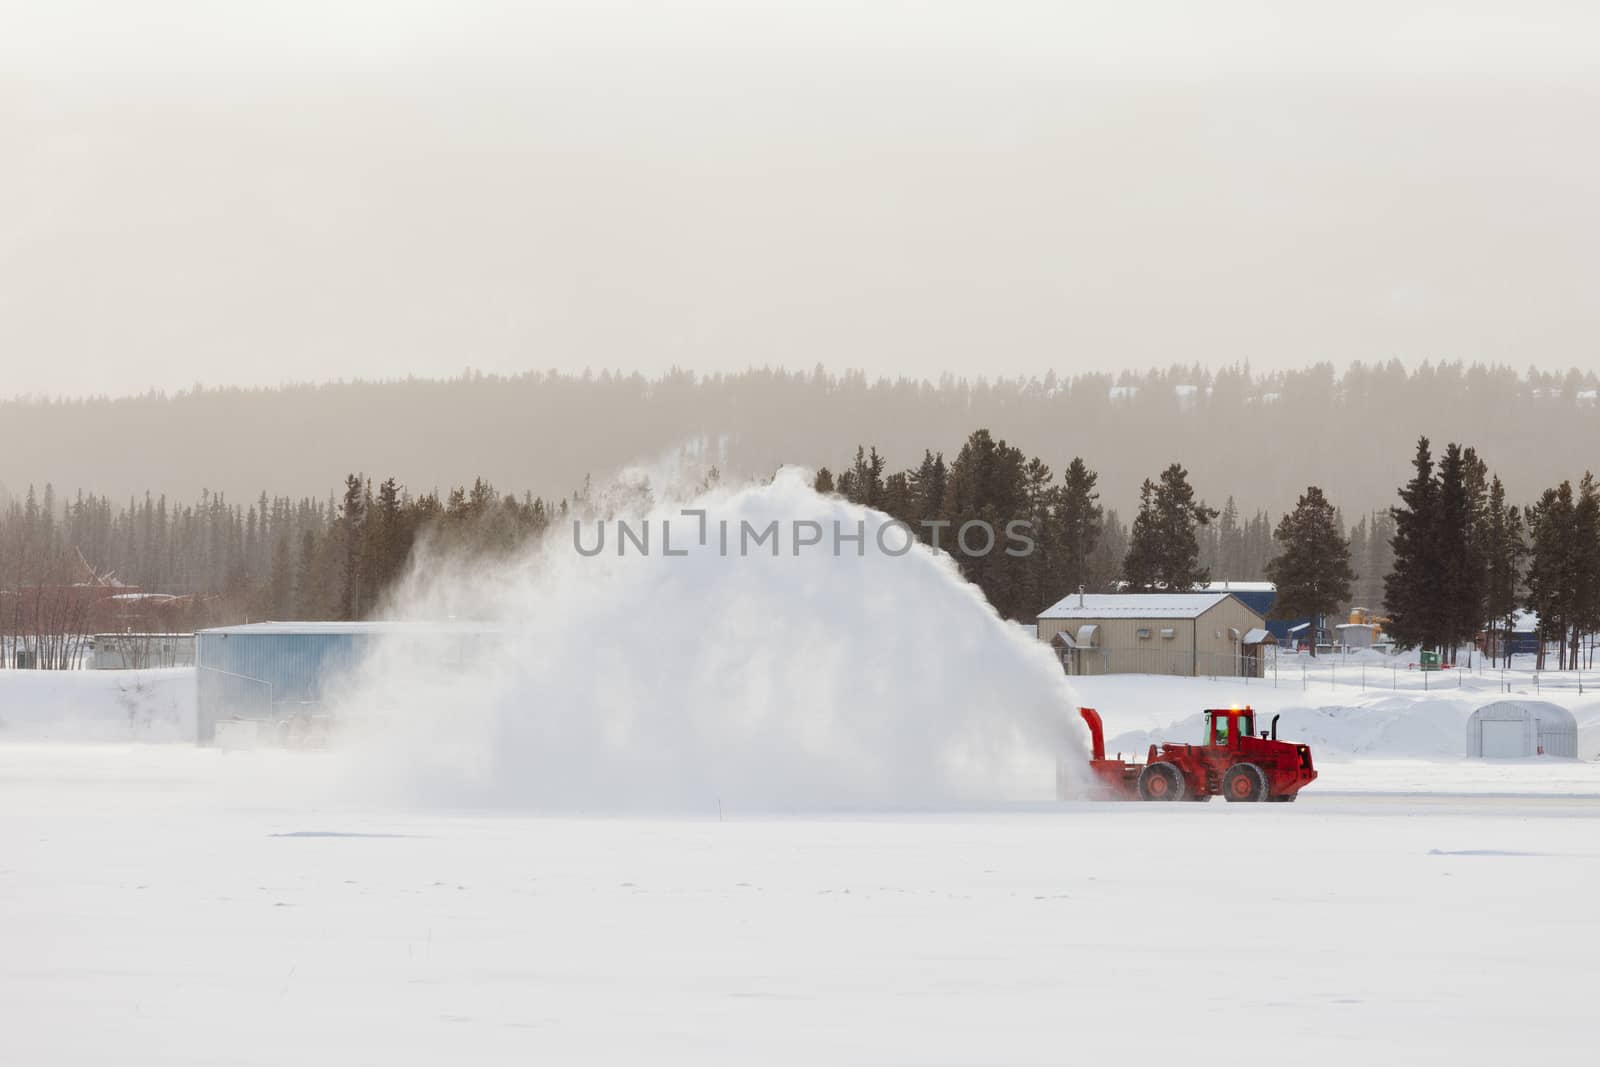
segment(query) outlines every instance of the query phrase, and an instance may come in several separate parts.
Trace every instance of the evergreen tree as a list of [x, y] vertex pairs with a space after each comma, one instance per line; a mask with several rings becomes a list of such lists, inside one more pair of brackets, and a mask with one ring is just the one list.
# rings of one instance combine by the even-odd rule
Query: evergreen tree
[[838, 491], [852, 502], [871, 507], [879, 507], [884, 488], [883, 477], [886, 464], [874, 446], [869, 453], [864, 447], [858, 445], [855, 458], [850, 469], [842, 474], [838, 481]]
[[1509, 666], [1511, 653], [1511, 637], [1518, 600], [1521, 566], [1524, 550], [1521, 517], [1518, 508], [1506, 504], [1504, 487], [1499, 477], [1494, 477], [1490, 484], [1483, 524], [1483, 534], [1480, 542], [1485, 562], [1483, 612], [1494, 632], [1498, 634], [1500, 650]]
[[1571, 540], [1572, 607], [1569, 628], [1569, 668], [1578, 670], [1584, 665], [1581, 658], [1583, 637], [1600, 629], [1600, 492], [1591, 473], [1586, 472], [1580, 483], [1574, 504]]
[[290, 618], [293, 612], [293, 600], [294, 584], [291, 557], [290, 537], [287, 530], [279, 533], [274, 542], [272, 554], [271, 574], [268, 586], [268, 614], [271, 619], [282, 620]]
[[1196, 530], [1217, 516], [1217, 511], [1196, 500], [1185, 469], [1177, 462], [1162, 471], [1159, 483], [1145, 482], [1141, 489], [1141, 507], [1133, 525], [1129, 553], [1124, 565], [1123, 578], [1133, 590], [1161, 589], [1183, 593], [1209, 581], [1209, 575], [1200, 565]]
[[1482, 480], [1475, 477], [1476, 457], [1456, 443], [1450, 443], [1438, 465], [1438, 480], [1433, 535], [1434, 566], [1437, 570], [1439, 582], [1435, 592], [1439, 597], [1440, 630], [1438, 634], [1447, 662], [1455, 664], [1458, 647], [1474, 638], [1481, 625], [1481, 569], [1473, 541], [1474, 517], [1479, 508], [1474, 485]]
[[1114, 589], [1122, 563], [1128, 551], [1130, 543], [1129, 529], [1114, 509], [1108, 509], [1104, 512], [1099, 540], [1089, 557], [1085, 587], [1089, 592], [1108, 592]]
[[[1002, 440], [996, 441], [985, 428], [970, 435], [950, 467], [943, 515], [951, 524], [940, 541], [955, 558], [968, 580], [979, 586], [1002, 617], [1013, 618], [1033, 617], [1041, 605], [1029, 603], [1025, 577], [1029, 559], [1008, 556], [1004, 550], [1007, 524], [1030, 514], [1023, 453]], [[962, 547], [962, 530], [969, 523], [986, 524], [994, 539], [987, 551], [982, 551], [988, 538], [980, 526], [974, 526], [968, 538], [972, 553]]]
[[903, 472], [895, 472], [885, 479], [878, 506], [881, 510], [895, 518], [909, 522], [914, 521], [915, 509], [907, 474]]
[[1147, 478], [1141, 485], [1140, 505], [1130, 529], [1128, 548], [1121, 566], [1121, 580], [1130, 591], [1149, 591], [1160, 587], [1160, 529], [1155, 500], [1156, 484]]
[[378, 592], [388, 588], [402, 573], [411, 548], [411, 537], [407, 525], [401, 488], [395, 478], [389, 477], [380, 484], [374, 508], [367, 518], [367, 555], [369, 560], [373, 590], [369, 598], [370, 602], [376, 602]]
[[342, 550], [340, 619], [359, 619], [362, 615], [363, 579], [366, 571], [363, 547], [363, 529], [366, 519], [367, 488], [360, 475], [352, 474], [347, 477], [344, 496], [340, 511], [339, 538]]
[[[1535, 668], [1545, 669], [1547, 644], [1554, 638], [1558, 649], [1564, 650], [1567, 630], [1574, 616], [1574, 497], [1570, 481], [1564, 481], [1557, 487], [1545, 490], [1538, 502], [1527, 510], [1530, 546], [1526, 585], [1526, 607], [1539, 616], [1540, 645]], [[1565, 666], [1563, 655], [1557, 666]]]
[[[1278, 590], [1272, 614], [1279, 618], [1309, 617], [1316, 626], [1318, 620], [1335, 612], [1349, 600], [1351, 584], [1355, 576], [1350, 564], [1350, 549], [1335, 510], [1318, 487], [1312, 486], [1300, 497], [1295, 509], [1283, 517], [1274, 533], [1281, 552], [1268, 566], [1266, 573]], [[1311, 641], [1310, 646], [1314, 657], [1317, 642]]]
[[1393, 566], [1385, 581], [1385, 599], [1390, 618], [1388, 633], [1401, 645], [1435, 650], [1443, 643], [1446, 627], [1443, 617], [1443, 601], [1438, 553], [1438, 490], [1428, 438], [1420, 437], [1413, 463], [1413, 477], [1400, 491], [1401, 505], [1390, 510], [1395, 530], [1391, 539]]
[[1220, 512], [1217, 527], [1218, 550], [1217, 555], [1217, 568], [1222, 578], [1244, 579], [1247, 575], [1244, 534], [1239, 522], [1239, 513], [1234, 498], [1230, 494]]
[[1103, 515], [1096, 489], [1097, 474], [1089, 469], [1081, 457], [1075, 457], [1067, 466], [1059, 494], [1055, 519], [1057, 561], [1056, 574], [1056, 587], [1063, 596], [1095, 585], [1091, 562], [1101, 538]]
[[815, 492], [824, 495], [832, 494], [835, 490], [833, 476], [830, 470], [824, 466], [819, 469], [814, 479], [813, 488]]
[[[908, 480], [918, 521], [925, 519], [936, 519], [943, 516], [948, 477], [948, 472], [942, 453], [935, 454], [925, 450], [924, 459], [914, 472], [909, 473]], [[926, 540], [932, 535], [929, 530], [919, 529], [919, 535]]]

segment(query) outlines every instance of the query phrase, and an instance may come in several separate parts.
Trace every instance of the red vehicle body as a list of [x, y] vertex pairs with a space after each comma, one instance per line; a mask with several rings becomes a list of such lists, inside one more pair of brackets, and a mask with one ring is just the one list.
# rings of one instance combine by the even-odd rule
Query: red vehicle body
[[1164, 743], [1150, 746], [1145, 764], [1105, 758], [1103, 722], [1095, 709], [1079, 709], [1092, 734], [1091, 769], [1098, 783], [1096, 798], [1155, 801], [1206, 800], [1218, 793], [1231, 802], [1293, 802], [1299, 790], [1317, 778], [1309, 746], [1276, 740], [1276, 715], [1270, 731], [1254, 734], [1254, 712], [1250, 707], [1206, 710], [1201, 744]]

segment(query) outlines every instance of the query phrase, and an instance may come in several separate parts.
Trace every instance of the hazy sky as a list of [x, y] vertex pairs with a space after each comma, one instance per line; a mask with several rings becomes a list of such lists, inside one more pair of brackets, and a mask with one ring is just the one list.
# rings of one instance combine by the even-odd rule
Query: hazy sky
[[1062, 371], [1182, 362], [1300, 365], [1315, 360], [1462, 358], [1600, 369], [1600, 7], [1591, 3], [1290, 2], [1271, 0], [649, 2], [0, 0], [0, 394], [114, 392], [211, 384], [543, 368], [736, 368], [769, 362], [927, 375]]

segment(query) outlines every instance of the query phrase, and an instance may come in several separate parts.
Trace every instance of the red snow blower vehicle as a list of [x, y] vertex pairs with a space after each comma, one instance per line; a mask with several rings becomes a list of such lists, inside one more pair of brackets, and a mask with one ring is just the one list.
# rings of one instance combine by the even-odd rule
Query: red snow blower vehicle
[[[1204, 714], [1204, 734], [1200, 744], [1165, 743], [1150, 746], [1145, 764], [1105, 758], [1103, 722], [1095, 709], [1079, 708], [1092, 737], [1091, 770], [1095, 779], [1093, 798], [1149, 801], [1208, 800], [1218, 793], [1231, 802], [1293, 802], [1299, 790], [1317, 778], [1309, 746], [1277, 740], [1277, 715], [1273, 716], [1271, 729], [1256, 735], [1252, 708], [1208, 709]], [[1058, 782], [1058, 793], [1067, 793], [1064, 782]]]

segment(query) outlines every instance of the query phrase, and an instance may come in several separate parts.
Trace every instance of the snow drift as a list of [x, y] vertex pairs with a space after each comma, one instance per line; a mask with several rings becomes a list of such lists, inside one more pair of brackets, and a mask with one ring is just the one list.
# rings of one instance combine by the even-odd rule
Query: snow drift
[[193, 742], [195, 735], [195, 681], [192, 667], [134, 671], [90, 671], [0, 670], [0, 740]]
[[[705, 509], [705, 532], [675, 504], [647, 507], [653, 550], [647, 556], [608, 537], [603, 554], [585, 558], [575, 549], [570, 525], [522, 559], [476, 570], [422, 556], [390, 613], [400, 617], [482, 619], [499, 631], [470, 662], [438, 670], [397, 648], [380, 650], [364, 665], [337, 709], [354, 778], [428, 803], [501, 804], [571, 810], [901, 808], [1048, 798], [1058, 756], [1072, 773], [1086, 760], [1072, 692], [1050, 652], [998, 617], [948, 559], [917, 545], [903, 555], [885, 554], [877, 537], [888, 516], [814, 493], [800, 471], [784, 470], [767, 486], [704, 492], [683, 507]], [[863, 546], [797, 545], [796, 519], [865, 533]], [[777, 521], [780, 543], [739, 553], [741, 523], [762, 529]], [[673, 555], [662, 555], [661, 522], [672, 522]], [[896, 552], [906, 543], [901, 531], [890, 528], [881, 541]], [[719, 534], [725, 522], [735, 535], [725, 555]], [[592, 549], [595, 527], [587, 525], [582, 540]]]

